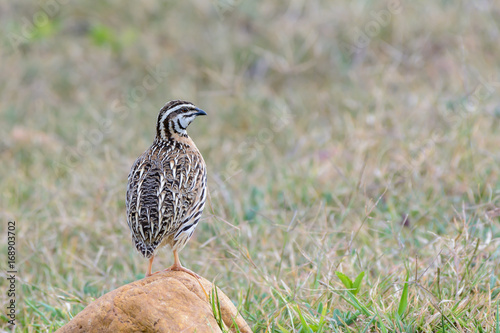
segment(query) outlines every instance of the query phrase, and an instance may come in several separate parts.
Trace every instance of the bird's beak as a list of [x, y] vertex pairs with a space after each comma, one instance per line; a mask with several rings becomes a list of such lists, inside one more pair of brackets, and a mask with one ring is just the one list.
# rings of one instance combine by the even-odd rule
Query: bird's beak
[[200, 109], [197, 109], [198, 112], [195, 114], [196, 116], [207, 115], [207, 114], [204, 110]]

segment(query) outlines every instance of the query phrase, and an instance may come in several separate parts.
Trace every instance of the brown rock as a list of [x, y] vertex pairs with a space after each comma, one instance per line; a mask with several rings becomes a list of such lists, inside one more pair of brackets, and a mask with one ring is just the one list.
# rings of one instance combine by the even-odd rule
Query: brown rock
[[[67, 324], [58, 330], [57, 333], [74, 332], [214, 332], [221, 332], [213, 313], [211, 302], [206, 298], [213, 295], [213, 287], [211, 283], [202, 277], [199, 281], [185, 272], [171, 271], [156, 274], [152, 276], [126, 285], [107, 293], [90, 304]], [[252, 332], [250, 328], [227, 296], [217, 289], [223, 323], [230, 331], [235, 332], [234, 321], [238, 327], [240, 332]], [[207, 293], [201, 288], [200, 282]]]

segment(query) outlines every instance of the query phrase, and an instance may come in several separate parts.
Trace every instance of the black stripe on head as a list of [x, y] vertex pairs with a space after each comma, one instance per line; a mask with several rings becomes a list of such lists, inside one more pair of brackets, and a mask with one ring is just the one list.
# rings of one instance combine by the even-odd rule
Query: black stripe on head
[[[165, 104], [161, 110], [158, 116], [157, 125], [157, 136], [163, 140], [167, 140], [171, 137], [170, 128], [169, 130], [170, 119], [176, 116], [180, 113], [186, 110], [196, 109], [196, 106], [192, 103], [187, 101], [179, 100], [174, 100]], [[181, 130], [186, 130], [179, 122], [178, 125]], [[175, 125], [177, 124], [172, 124], [173, 130], [175, 130]], [[183, 133], [178, 133], [181, 135], [186, 135]]]
[[186, 130], [186, 127], [183, 127], [181, 123], [180, 124], [180, 119], [177, 119], [177, 123], [180, 129], [181, 127], [182, 130]]

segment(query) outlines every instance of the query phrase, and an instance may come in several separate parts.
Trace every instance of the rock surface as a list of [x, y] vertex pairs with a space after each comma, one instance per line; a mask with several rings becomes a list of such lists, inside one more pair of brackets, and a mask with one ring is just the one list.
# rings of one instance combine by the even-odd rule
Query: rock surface
[[[200, 285], [200, 282], [211, 298], [213, 285], [207, 280], [202, 277], [199, 281], [185, 272], [171, 271], [159, 273], [147, 278], [125, 285], [102, 296], [90, 304], [67, 324], [58, 330], [57, 333], [74, 332], [213, 332], [222, 332], [213, 314], [211, 303]], [[238, 314], [237, 310], [227, 296], [217, 289], [221, 312], [221, 317], [226, 329], [236, 333], [235, 322], [241, 332], [252, 332], [245, 320]]]

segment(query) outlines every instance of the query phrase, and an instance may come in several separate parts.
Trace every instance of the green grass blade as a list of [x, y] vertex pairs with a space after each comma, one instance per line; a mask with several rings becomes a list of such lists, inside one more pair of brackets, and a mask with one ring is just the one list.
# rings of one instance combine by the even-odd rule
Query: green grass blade
[[351, 290], [353, 287], [353, 283], [351, 279], [344, 274], [340, 272], [336, 271], [335, 273], [341, 281], [346, 288]]
[[407, 273], [406, 280], [403, 287], [403, 290], [399, 304], [398, 310], [398, 314], [401, 318], [404, 313], [407, 307], [408, 303], [408, 285], [409, 273]]
[[282, 333], [291, 333], [290, 331], [286, 329], [281, 325], [278, 323], [277, 324], [277, 325]]
[[296, 311], [299, 316], [302, 326], [300, 333], [308, 333], [312, 332], [312, 330], [309, 326], [302, 313], [298, 305], [296, 305], [295, 308]]
[[353, 294], [356, 295], [360, 290], [361, 284], [365, 274], [364, 270], [363, 272], [362, 272], [358, 275], [352, 285], [353, 289], [354, 287]]
[[377, 317], [377, 315], [374, 315], [370, 321], [365, 327], [363, 331], [363, 333], [366, 333], [371, 326], [374, 321]]
[[351, 293], [347, 293], [347, 295], [350, 299], [349, 303], [362, 313], [367, 316], [371, 316], [372, 314], [368, 308]]

